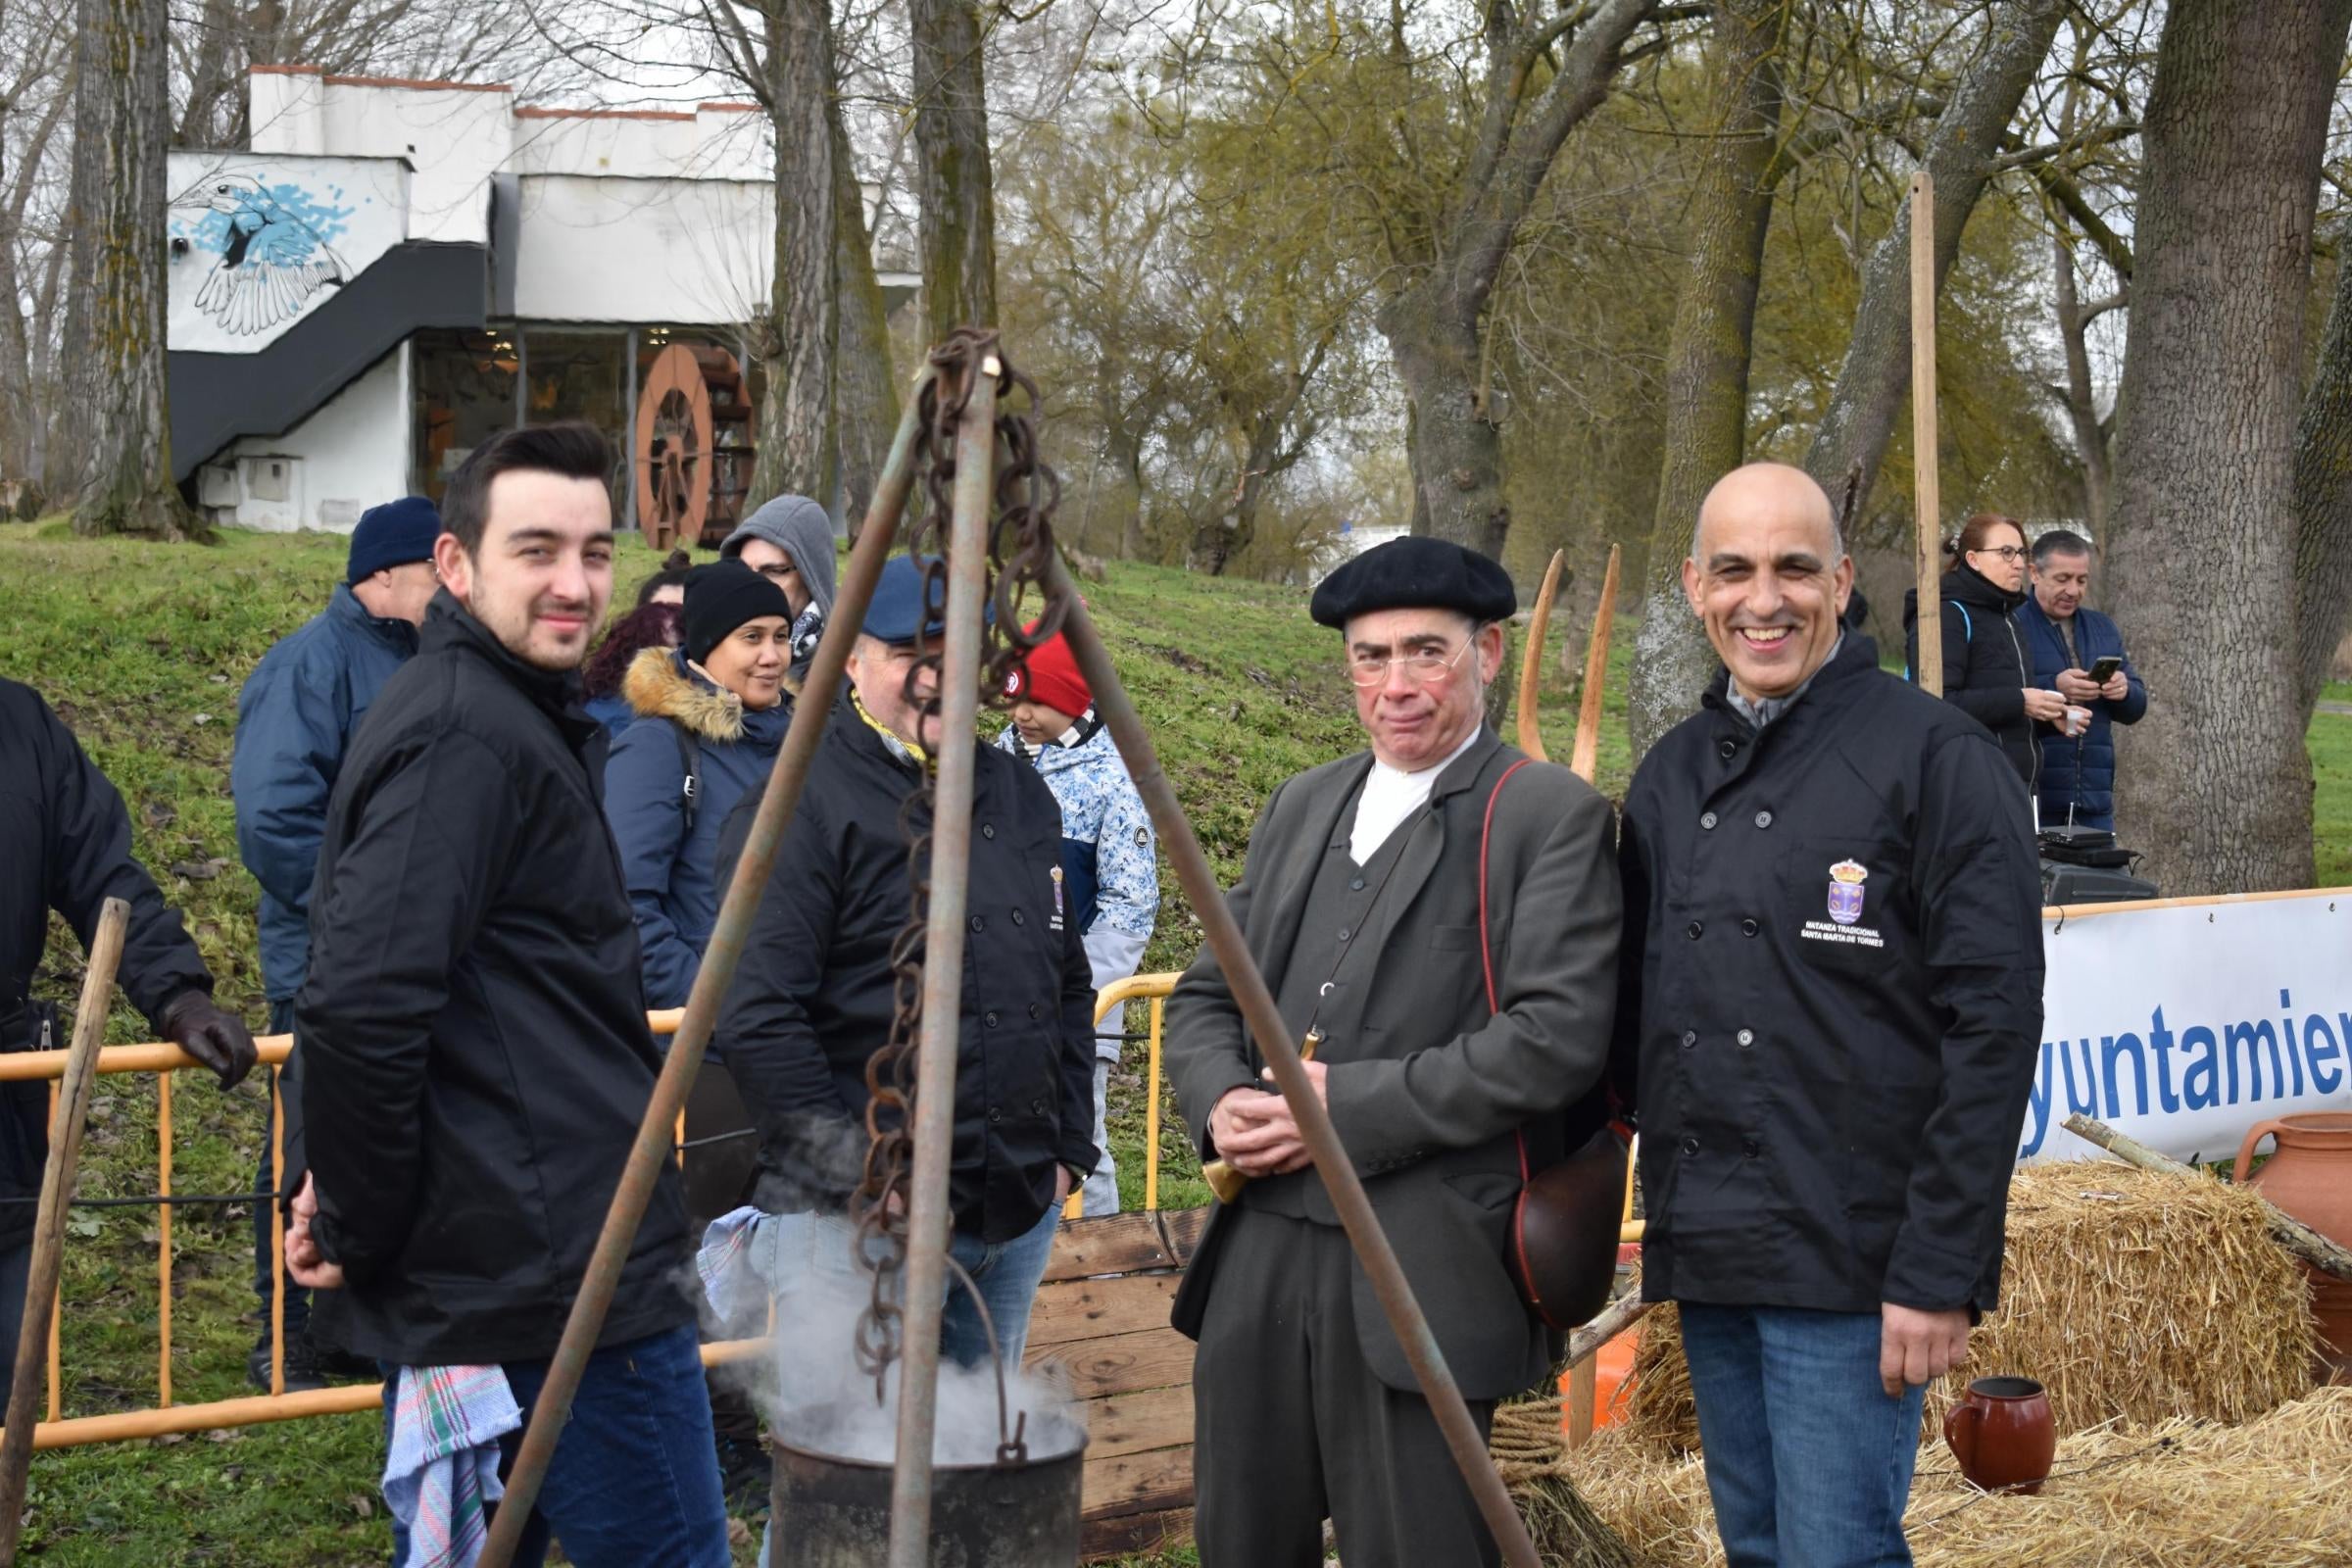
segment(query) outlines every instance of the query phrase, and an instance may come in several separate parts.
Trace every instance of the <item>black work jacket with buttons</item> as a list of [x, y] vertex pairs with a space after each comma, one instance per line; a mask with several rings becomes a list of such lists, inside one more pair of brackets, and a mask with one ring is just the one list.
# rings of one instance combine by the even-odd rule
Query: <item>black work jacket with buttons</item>
[[[901, 805], [919, 784], [918, 767], [898, 756], [844, 699], [829, 716], [713, 1035], [760, 1131], [759, 1204], [773, 1213], [842, 1208], [864, 1160], [867, 1059], [889, 1037], [895, 1003], [890, 949], [907, 920], [909, 890]], [[950, 1194], [955, 1229], [994, 1244], [1031, 1231], [1052, 1204], [1057, 1166], [1094, 1169], [1092, 972], [1061, 872], [1061, 817], [1054, 796], [1034, 769], [1008, 753], [977, 749]], [[720, 837], [718, 886], [728, 886], [762, 792], [755, 789], [732, 810]]]
[[1973, 718], [1878, 668], [1874, 644], [1851, 632], [1798, 699], [1759, 732], [1729, 703], [1720, 671], [1700, 710], [1648, 752], [1627, 795], [1620, 846], [1629, 938], [1622, 951], [1616, 1064], [1621, 1077], [1635, 1070], [1646, 1225], [1643, 1290], [1648, 1298], [1876, 1313], [1886, 1301], [1931, 1310], [1991, 1310], [1997, 1298], [2005, 1202], [2040, 1033], [2042, 973], [2036, 859], [2026, 803], [1997, 744]]

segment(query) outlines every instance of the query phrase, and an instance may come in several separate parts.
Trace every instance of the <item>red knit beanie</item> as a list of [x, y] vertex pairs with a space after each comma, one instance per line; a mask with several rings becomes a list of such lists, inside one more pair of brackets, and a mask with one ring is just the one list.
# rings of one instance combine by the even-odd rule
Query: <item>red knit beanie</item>
[[1030, 651], [1008, 684], [1008, 695], [1017, 700], [1043, 704], [1076, 717], [1092, 707], [1093, 696], [1062, 634], [1058, 634]]

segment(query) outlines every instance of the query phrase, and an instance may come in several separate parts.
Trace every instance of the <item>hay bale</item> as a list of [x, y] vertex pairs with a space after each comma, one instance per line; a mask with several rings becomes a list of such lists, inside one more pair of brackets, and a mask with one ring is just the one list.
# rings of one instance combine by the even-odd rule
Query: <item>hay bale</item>
[[[2147, 1425], [2176, 1415], [2238, 1425], [2308, 1391], [2314, 1332], [2304, 1274], [2268, 1236], [2264, 1205], [2252, 1191], [2209, 1179], [2101, 1162], [2032, 1165], [2018, 1171], [2011, 1185], [2001, 1306], [1972, 1337], [1970, 1364], [1929, 1391], [1924, 1434], [1938, 1434], [1943, 1411], [1974, 1376], [2027, 1375], [2044, 1383], [2062, 1435], [2120, 1420]], [[1699, 1446], [1677, 1320], [1663, 1308], [1645, 1317], [1623, 1429], [1664, 1452], [1686, 1453]]]
[[[1918, 1568], [2352, 1568], [2352, 1485], [2347, 1485], [2345, 1455], [2352, 1450], [2352, 1388], [2331, 1386], [2236, 1427], [2176, 1419], [2149, 1426], [2110, 1426], [2061, 1439], [2051, 1478], [2038, 1496], [1983, 1494], [1966, 1484], [1938, 1448], [1923, 1451], [1905, 1522]], [[1573, 1475], [1592, 1510], [1626, 1542], [1639, 1568], [1723, 1568], [1699, 1458], [1664, 1456], [1652, 1446], [1612, 1429], [1558, 1468]]]

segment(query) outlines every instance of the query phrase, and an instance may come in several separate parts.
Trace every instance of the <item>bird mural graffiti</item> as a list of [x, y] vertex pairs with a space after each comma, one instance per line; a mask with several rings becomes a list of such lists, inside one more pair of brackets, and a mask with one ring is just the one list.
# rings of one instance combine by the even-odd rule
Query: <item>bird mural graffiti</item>
[[348, 281], [350, 270], [318, 226], [251, 175], [220, 172], [173, 204], [178, 207], [220, 216], [201, 226], [193, 242], [219, 253], [193, 299], [195, 306], [227, 332], [244, 335], [267, 332], [303, 312], [318, 293]]

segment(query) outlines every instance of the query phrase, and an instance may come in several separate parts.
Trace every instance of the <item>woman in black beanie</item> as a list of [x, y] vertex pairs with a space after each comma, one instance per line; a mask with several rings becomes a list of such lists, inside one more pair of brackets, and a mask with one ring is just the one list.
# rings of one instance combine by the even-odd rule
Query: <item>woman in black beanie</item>
[[621, 689], [638, 718], [613, 746], [607, 766], [605, 808], [619, 852], [640, 936], [648, 1005], [659, 1008], [685, 1004], [721, 897], [713, 876], [719, 828], [740, 796], [766, 778], [789, 722], [790, 606], [782, 588], [737, 561], [697, 567], [687, 578], [679, 649], [644, 649], [631, 663]]

